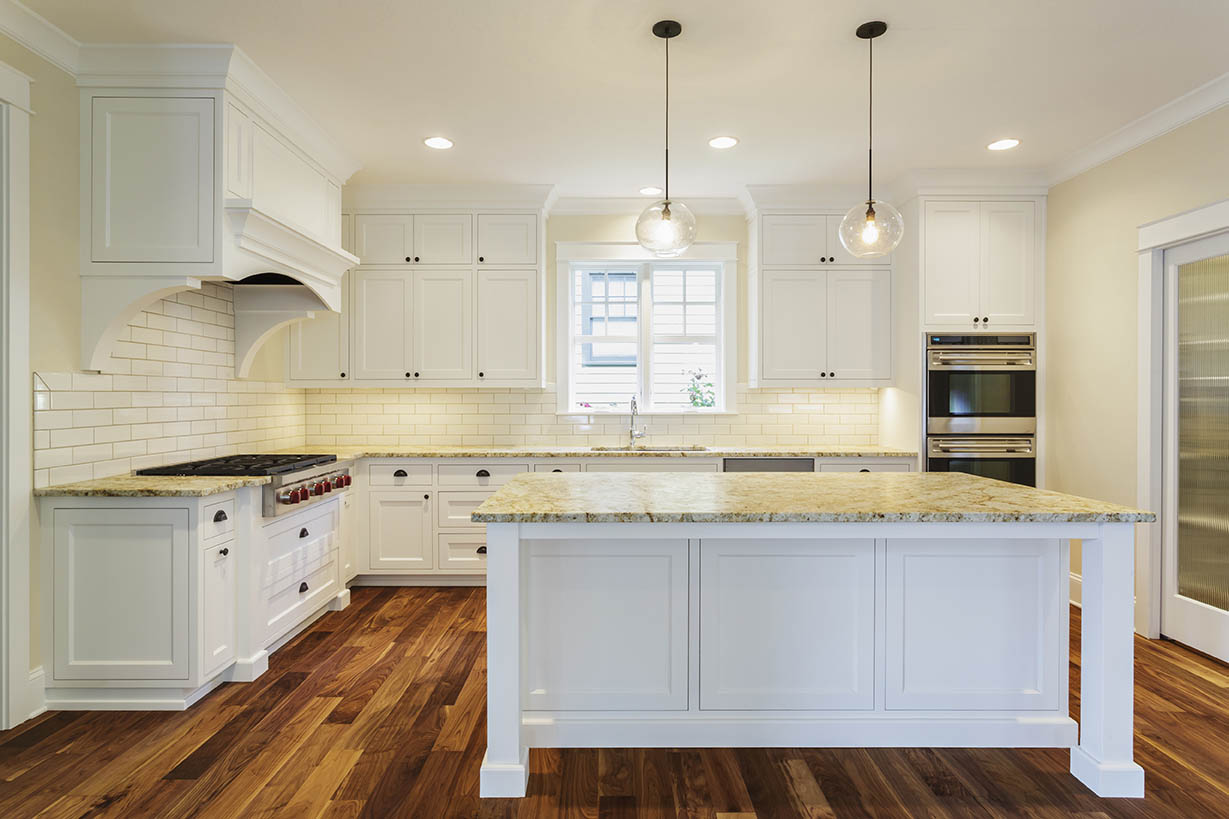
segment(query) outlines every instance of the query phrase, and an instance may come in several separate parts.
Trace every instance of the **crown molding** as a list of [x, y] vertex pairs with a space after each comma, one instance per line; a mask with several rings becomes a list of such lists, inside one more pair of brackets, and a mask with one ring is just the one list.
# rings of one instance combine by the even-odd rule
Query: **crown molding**
[[75, 75], [78, 71], [81, 44], [61, 29], [16, 0], [0, 0], [0, 31], [26, 48], [70, 75]]
[[1129, 123], [1051, 167], [1047, 176], [1048, 185], [1053, 186], [1072, 178], [1220, 108], [1229, 103], [1229, 73], [1226, 73]]
[[546, 184], [463, 184], [459, 185], [377, 183], [348, 185], [343, 189], [342, 202], [345, 212], [390, 213], [428, 209], [449, 209], [468, 210], [482, 208], [504, 210], [545, 210], [554, 195], [554, 186]]
[[[641, 196], [643, 197], [561, 197], [555, 200], [550, 210], [550, 216], [611, 215], [633, 215], [638, 214], [651, 204], [660, 200], [655, 197]], [[684, 197], [672, 197], [672, 202], [676, 201], [685, 205], [697, 215], [745, 215], [745, 208], [738, 198], [730, 197]]]
[[907, 201], [918, 196], [972, 196], [983, 197], [1006, 196], [1046, 196], [1049, 187], [1044, 170], [1033, 168], [1017, 169], [921, 169], [903, 174], [887, 186], [897, 203]]
[[647, 250], [636, 242], [609, 242], [555, 241], [557, 263], [576, 261], [649, 261], [666, 262], [699, 259], [710, 261], [737, 261], [739, 243], [730, 241], [696, 241], [677, 257], [662, 258]]

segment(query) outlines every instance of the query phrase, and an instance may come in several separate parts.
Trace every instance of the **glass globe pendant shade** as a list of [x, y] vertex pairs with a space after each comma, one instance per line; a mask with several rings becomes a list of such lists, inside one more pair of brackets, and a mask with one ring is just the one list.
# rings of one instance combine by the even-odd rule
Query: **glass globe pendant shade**
[[640, 245], [660, 257], [674, 257], [680, 255], [693, 244], [696, 234], [696, 220], [694, 215], [686, 205], [680, 202], [662, 200], [651, 205], [643, 211], [636, 223], [635, 230], [637, 239]]
[[892, 205], [881, 200], [873, 200], [851, 208], [844, 217], [839, 228], [839, 239], [845, 250], [855, 257], [864, 258], [882, 257], [890, 253], [900, 244], [904, 230], [903, 217]]

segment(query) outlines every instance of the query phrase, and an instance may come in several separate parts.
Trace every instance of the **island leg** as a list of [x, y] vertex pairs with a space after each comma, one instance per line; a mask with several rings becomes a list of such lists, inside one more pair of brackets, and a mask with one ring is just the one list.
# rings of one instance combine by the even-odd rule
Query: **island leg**
[[1079, 745], [1071, 750], [1070, 771], [1096, 794], [1103, 797], [1144, 797], [1144, 771], [1133, 759], [1134, 525], [1127, 523], [1102, 524], [1099, 538], [1082, 541], [1081, 691]]
[[521, 726], [521, 651], [522, 589], [519, 525], [505, 523], [487, 525], [487, 726], [488, 744], [480, 769], [480, 797], [521, 797], [525, 796], [528, 777], [528, 748], [523, 744]]

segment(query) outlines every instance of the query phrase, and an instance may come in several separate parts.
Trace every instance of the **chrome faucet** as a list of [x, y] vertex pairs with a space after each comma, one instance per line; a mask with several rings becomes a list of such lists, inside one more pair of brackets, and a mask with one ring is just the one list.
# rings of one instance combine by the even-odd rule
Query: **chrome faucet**
[[643, 437], [646, 433], [644, 428], [636, 430], [636, 422], [638, 411], [636, 398], [633, 396], [630, 403], [630, 417], [628, 435], [629, 433], [628, 446], [633, 448], [637, 439]]

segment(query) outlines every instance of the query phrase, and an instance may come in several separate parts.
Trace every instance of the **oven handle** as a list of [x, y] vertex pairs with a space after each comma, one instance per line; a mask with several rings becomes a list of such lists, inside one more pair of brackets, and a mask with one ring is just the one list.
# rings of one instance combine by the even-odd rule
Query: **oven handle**
[[971, 442], [966, 440], [939, 441], [931, 440], [928, 449], [928, 456], [932, 458], [950, 458], [954, 457], [973, 458], [1035, 458], [1034, 444], [1030, 441]]
[[956, 352], [930, 350], [929, 370], [999, 370], [1006, 369], [1024, 371], [1036, 370], [1035, 356], [1032, 350], [1015, 352], [987, 351], [983, 352], [967, 351]]

